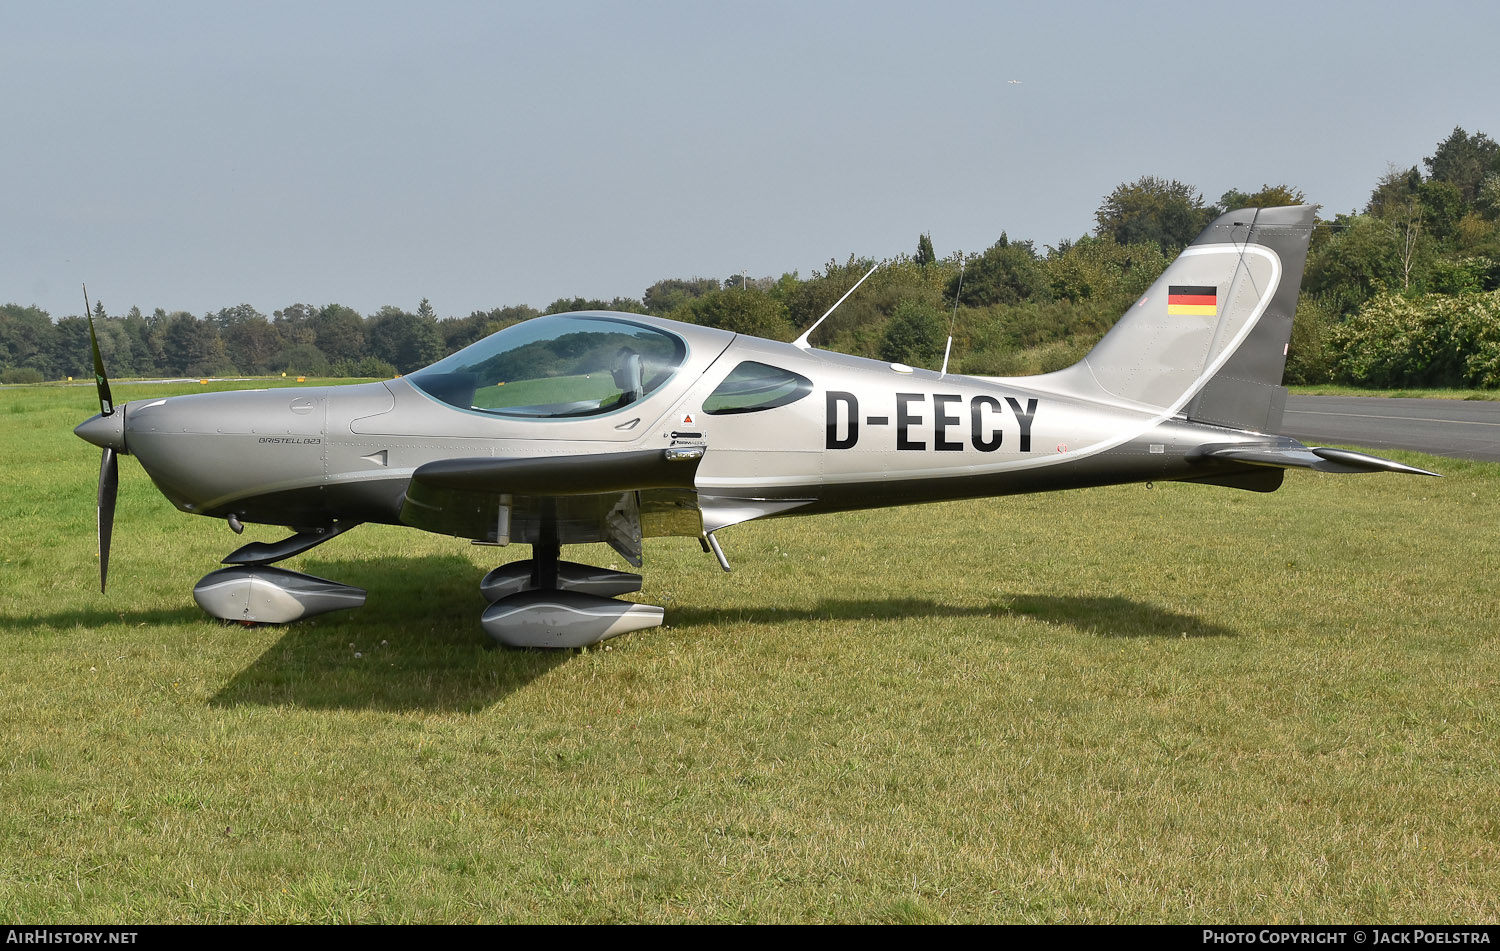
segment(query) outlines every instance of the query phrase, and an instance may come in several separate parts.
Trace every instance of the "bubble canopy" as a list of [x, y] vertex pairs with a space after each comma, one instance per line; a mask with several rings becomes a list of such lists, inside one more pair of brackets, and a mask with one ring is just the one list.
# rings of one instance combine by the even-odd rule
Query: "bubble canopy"
[[674, 333], [615, 317], [568, 314], [543, 316], [508, 327], [405, 378], [428, 396], [458, 408], [507, 417], [538, 418], [574, 418], [611, 413], [645, 398], [674, 375], [687, 357], [686, 343]]

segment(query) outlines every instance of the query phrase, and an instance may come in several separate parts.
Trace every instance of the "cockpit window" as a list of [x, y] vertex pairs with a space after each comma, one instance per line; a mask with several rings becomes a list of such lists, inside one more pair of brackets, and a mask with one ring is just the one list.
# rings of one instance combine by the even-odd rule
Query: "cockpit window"
[[430, 396], [460, 408], [514, 417], [565, 418], [609, 413], [644, 398], [674, 375], [686, 356], [686, 343], [674, 334], [625, 320], [577, 315], [550, 315], [510, 326], [406, 378]]
[[723, 415], [756, 412], [790, 404], [806, 396], [812, 389], [811, 381], [795, 373], [758, 362], [748, 361], [738, 365], [703, 402], [703, 413], [710, 415]]

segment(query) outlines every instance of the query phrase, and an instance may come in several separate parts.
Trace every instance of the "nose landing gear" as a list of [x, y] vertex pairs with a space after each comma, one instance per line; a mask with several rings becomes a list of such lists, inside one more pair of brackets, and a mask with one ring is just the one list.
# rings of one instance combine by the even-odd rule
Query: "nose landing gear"
[[332, 527], [303, 531], [276, 543], [253, 542], [243, 546], [223, 560], [232, 566], [211, 572], [199, 581], [193, 592], [196, 601], [208, 614], [224, 620], [245, 623], [286, 623], [332, 611], [362, 606], [367, 598], [365, 589], [272, 566], [276, 562], [308, 550], [353, 527], [355, 523], [335, 523]]
[[328, 612], [362, 606], [366, 599], [366, 591], [360, 588], [272, 566], [236, 566], [214, 571], [200, 580], [193, 590], [194, 599], [210, 615], [226, 620], [253, 623], [286, 623]]

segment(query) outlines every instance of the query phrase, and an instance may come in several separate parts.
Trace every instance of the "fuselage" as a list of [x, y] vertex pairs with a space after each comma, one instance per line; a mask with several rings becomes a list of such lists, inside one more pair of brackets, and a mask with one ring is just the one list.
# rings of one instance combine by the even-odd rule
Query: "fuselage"
[[[1192, 451], [1207, 442], [1229, 442], [1252, 435], [1189, 422], [1166, 410], [1082, 397], [1049, 386], [1049, 378], [985, 379], [938, 373], [637, 315], [589, 314], [538, 318], [529, 325], [565, 317], [567, 334], [545, 335], [546, 324], [511, 335], [526, 345], [464, 351], [410, 377], [367, 384], [200, 394], [126, 404], [122, 440], [169, 500], [186, 513], [305, 528], [340, 522], [401, 522], [408, 485], [418, 466], [446, 459], [586, 457], [605, 467], [617, 453], [702, 447], [695, 483], [699, 525], [680, 520], [647, 534], [701, 533], [753, 517], [821, 512], [1146, 480], [1211, 479], [1243, 467], [1192, 458]], [[558, 342], [587, 337], [578, 328], [613, 342], [625, 327], [671, 339], [658, 357], [644, 347], [618, 348], [628, 369], [586, 372], [592, 363], [539, 369], [535, 361], [569, 349]], [[484, 538], [480, 529], [449, 532]]]

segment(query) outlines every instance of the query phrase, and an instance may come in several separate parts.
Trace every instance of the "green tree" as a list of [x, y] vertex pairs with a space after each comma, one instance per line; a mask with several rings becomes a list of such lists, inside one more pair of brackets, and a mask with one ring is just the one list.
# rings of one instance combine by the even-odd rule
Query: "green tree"
[[[994, 304], [1013, 304], [1028, 300], [1046, 300], [1051, 296], [1047, 277], [1031, 241], [1011, 242], [1003, 232], [998, 242], [967, 264], [963, 271], [961, 302], [970, 306], [984, 306]], [[959, 297], [960, 274], [955, 274], [947, 284], [946, 295], [950, 301]]]
[[1366, 214], [1380, 220], [1392, 231], [1391, 250], [1402, 290], [1409, 288], [1428, 254], [1431, 242], [1428, 232], [1427, 207], [1422, 198], [1425, 184], [1420, 173], [1414, 166], [1404, 170], [1391, 164], [1372, 193], [1366, 207]]
[[237, 324], [258, 319], [264, 321], [266, 317], [246, 302], [238, 305], [221, 309], [217, 313], [205, 318], [215, 325], [221, 333], [227, 329]]
[[303, 317], [303, 326], [312, 331], [313, 336], [311, 342], [332, 362], [345, 361], [356, 362], [368, 354], [365, 321], [357, 311], [337, 303], [330, 303]]
[[1234, 189], [1225, 192], [1214, 207], [1210, 208], [1210, 218], [1231, 211], [1244, 208], [1268, 208], [1292, 206], [1306, 204], [1306, 199], [1302, 190], [1283, 184], [1277, 185], [1263, 185], [1259, 191], [1252, 193], [1247, 193]]
[[1201, 194], [1191, 186], [1175, 180], [1170, 181], [1147, 175], [1132, 183], [1121, 184], [1106, 198], [1096, 213], [1096, 234], [1123, 244], [1150, 242], [1158, 245], [1163, 251], [1174, 252], [1190, 243], [1204, 227], [1212, 210], [1205, 208]]
[[1107, 308], [1123, 307], [1145, 291], [1166, 268], [1170, 258], [1154, 243], [1122, 245], [1106, 239], [1086, 236], [1075, 242], [1061, 242], [1046, 258], [1045, 267], [1053, 297], [1075, 302], [1098, 301]]
[[1483, 133], [1469, 135], [1460, 127], [1455, 127], [1450, 136], [1438, 145], [1433, 155], [1423, 159], [1431, 179], [1452, 184], [1458, 189], [1462, 201], [1467, 204], [1475, 200], [1482, 182], [1489, 174], [1500, 173], [1500, 145]]
[[935, 368], [942, 355], [946, 339], [946, 329], [942, 312], [929, 303], [916, 300], [906, 300], [899, 303], [886, 325], [879, 353], [881, 360], [921, 367]]
[[313, 320], [318, 310], [303, 303], [298, 303], [274, 312], [273, 323], [287, 346], [302, 344], [315, 345], [317, 335]]
[[173, 375], [208, 376], [235, 372], [235, 368], [229, 360], [217, 327], [212, 322], [200, 320], [189, 312], [174, 312], [168, 319], [163, 331], [164, 371]]
[[55, 378], [69, 377], [92, 378], [92, 356], [87, 319], [79, 316], [67, 316], [58, 320], [50, 340], [51, 347], [50, 360]]
[[1303, 294], [1299, 298], [1294, 317], [1283, 381], [1288, 384], [1320, 384], [1332, 381], [1335, 354], [1332, 347], [1331, 336], [1333, 328], [1337, 326], [1337, 315], [1311, 295]]
[[513, 324], [538, 316], [539, 312], [530, 306], [521, 305], [473, 312], [468, 317], [443, 320], [438, 322], [446, 353], [454, 352]]
[[286, 345], [276, 327], [262, 315], [257, 314], [252, 318], [244, 319], [222, 329], [221, 334], [228, 357], [241, 372], [256, 374], [263, 374], [271, 371], [278, 355]]
[[1405, 238], [1390, 224], [1373, 215], [1338, 215], [1332, 224], [1334, 235], [1309, 254], [1303, 285], [1305, 291], [1318, 295], [1328, 307], [1340, 315], [1352, 314], [1368, 299], [1391, 288], [1403, 286], [1404, 281], [1401, 260], [1406, 248]]
[[[665, 316], [688, 302], [720, 288], [720, 283], [712, 279], [695, 278], [691, 279], [667, 279], [656, 282], [646, 289], [642, 298], [645, 312], [657, 316]], [[739, 287], [741, 282], [738, 275], [733, 280], [733, 287]]]
[[283, 371], [291, 375], [326, 376], [331, 375], [332, 367], [325, 355], [312, 343], [297, 343], [287, 346], [273, 361], [273, 366], [276, 370]]
[[784, 304], [766, 292], [756, 288], [744, 289], [716, 289], [688, 301], [672, 312], [671, 317], [682, 321], [775, 340], [789, 340], [795, 335]]
[[440, 358], [444, 352], [442, 336], [435, 319], [420, 317], [391, 306], [384, 306], [368, 320], [368, 339], [371, 355], [395, 367], [398, 372], [405, 374], [421, 368]]
[[1481, 183], [1474, 204], [1475, 209], [1485, 220], [1492, 221], [1500, 220], [1500, 173], [1489, 174]]
[[935, 262], [936, 258], [929, 232], [920, 235], [914, 262], [920, 267], [925, 267]]
[[[130, 351], [134, 362], [133, 370], [137, 375], [146, 376], [160, 375], [158, 363], [159, 354], [152, 348], [150, 325], [137, 306], [132, 306], [120, 323], [124, 335], [128, 338]], [[112, 375], [123, 374], [123, 371], [115, 371], [111, 364], [110, 371]]]
[[617, 297], [609, 300], [576, 298], [560, 298], [554, 301], [543, 310], [543, 314], [551, 314], [595, 310], [642, 314], [646, 313], [641, 301], [631, 298]]
[[1447, 295], [1462, 295], [1495, 289], [1500, 270], [1495, 260], [1484, 256], [1460, 255], [1448, 255], [1433, 261], [1428, 269], [1425, 282], [1427, 290], [1431, 293]]
[[1417, 190], [1417, 199], [1421, 206], [1425, 233], [1440, 244], [1446, 244], [1455, 236], [1458, 224], [1465, 212], [1465, 203], [1457, 186], [1450, 182], [1438, 180], [1430, 180], [1420, 184]]
[[26, 368], [34, 369], [46, 379], [55, 379], [60, 375], [53, 361], [53, 349], [56, 330], [48, 314], [36, 307], [9, 303], [0, 306], [0, 370]]
[[[790, 318], [797, 329], [804, 329], [824, 314], [859, 281], [875, 262], [871, 259], [857, 257], [851, 254], [842, 264], [832, 258], [821, 271], [815, 270], [808, 280], [798, 282], [782, 294]], [[852, 299], [842, 305], [846, 308], [857, 302]]]
[[127, 377], [141, 374], [150, 370], [148, 355], [144, 361], [137, 356], [133, 339], [127, 330], [123, 318], [111, 318], [95, 321], [96, 336], [99, 344], [101, 357], [111, 377]]

